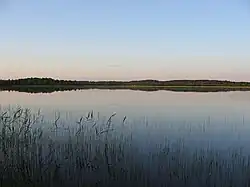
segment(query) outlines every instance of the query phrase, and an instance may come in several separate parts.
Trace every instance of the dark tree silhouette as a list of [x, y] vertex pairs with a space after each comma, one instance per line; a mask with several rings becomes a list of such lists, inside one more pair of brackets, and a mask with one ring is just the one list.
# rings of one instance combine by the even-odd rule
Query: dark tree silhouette
[[11, 80], [0, 80], [0, 86], [32, 86], [34, 85], [39, 86], [37, 85], [44, 86], [238, 86], [242, 87], [246, 86], [250, 86], [250, 82], [235, 82], [231, 81], [209, 80], [172, 80], [168, 81], [148, 80], [126, 81], [84, 81], [60, 80], [49, 78], [40, 78], [34, 77], [36, 78], [30, 78]]

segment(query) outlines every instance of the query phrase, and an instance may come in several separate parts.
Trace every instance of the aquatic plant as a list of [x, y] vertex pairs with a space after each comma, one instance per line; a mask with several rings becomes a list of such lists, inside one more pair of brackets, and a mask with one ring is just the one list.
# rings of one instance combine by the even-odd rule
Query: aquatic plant
[[[159, 151], [146, 153], [141, 152], [139, 148], [133, 145], [132, 131], [130, 135], [116, 132], [116, 126], [111, 122], [115, 115], [111, 115], [104, 123], [92, 111], [75, 122], [76, 128], [62, 126], [60, 122], [61, 116], [57, 114], [54, 121], [51, 125], [51, 129], [46, 130], [40, 125], [46, 122], [40, 111], [34, 113], [30, 110], [19, 107], [6, 110], [1, 109], [0, 114], [0, 186], [4, 187], [17, 186], [34, 186], [38, 187], [49, 186], [125, 186], [176, 186], [181, 187], [188, 186], [192, 187], [229, 186], [249, 186], [250, 176], [250, 157], [243, 156], [240, 151], [234, 151], [228, 152], [227, 158], [221, 156], [219, 151], [206, 148], [200, 150], [192, 151], [188, 150], [183, 141], [179, 141], [174, 144], [167, 141], [157, 146]], [[120, 121], [124, 125], [126, 117]]]

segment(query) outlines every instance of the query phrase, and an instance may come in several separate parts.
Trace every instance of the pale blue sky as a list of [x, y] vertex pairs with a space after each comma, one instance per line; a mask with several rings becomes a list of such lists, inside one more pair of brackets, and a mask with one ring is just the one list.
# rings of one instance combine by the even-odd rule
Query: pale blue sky
[[151, 0], [106, 0], [88, 0], [1, 0], [0, 9], [0, 78], [11, 78], [35, 76], [45, 76], [57, 78], [76, 79], [115, 79], [119, 80], [130, 79], [144, 79], [148, 78], [159, 79], [205, 79], [209, 78], [239, 80], [250, 80], [250, 2], [246, 0], [167, 0], [163, 1]]

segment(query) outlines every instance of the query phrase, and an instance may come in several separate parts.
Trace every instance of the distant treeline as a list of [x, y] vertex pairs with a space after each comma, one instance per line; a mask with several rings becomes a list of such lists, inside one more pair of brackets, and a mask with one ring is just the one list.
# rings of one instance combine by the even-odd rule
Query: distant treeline
[[248, 87], [250, 86], [250, 82], [235, 82], [231, 81], [209, 80], [175, 80], [167, 81], [149, 80], [127, 81], [80, 81], [64, 80], [60, 80], [49, 78], [23, 78], [25, 79], [5, 80], [0, 80], [0, 86], [2, 87], [23, 86], [28, 86], [37, 85], [46, 86], [44, 85], [51, 86], [104, 86], [156, 86], [229, 86]]

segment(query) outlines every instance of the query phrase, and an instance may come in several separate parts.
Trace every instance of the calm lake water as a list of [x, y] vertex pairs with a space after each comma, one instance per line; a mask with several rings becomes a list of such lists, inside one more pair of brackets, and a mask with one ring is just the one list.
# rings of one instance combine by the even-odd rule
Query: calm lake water
[[228, 92], [206, 93], [197, 93], [177, 92], [163, 91], [149, 92], [125, 90], [83, 90], [81, 91], [73, 91], [57, 92], [46, 94], [35, 94], [15, 92], [0, 92], [0, 103], [2, 108], [19, 106], [31, 108], [36, 111], [40, 108], [46, 119], [53, 120], [56, 112], [60, 112], [64, 119], [62, 123], [69, 125], [84, 115], [88, 112], [93, 110], [96, 113], [107, 118], [115, 112], [117, 114], [114, 118], [114, 124], [120, 125], [125, 115], [127, 118], [124, 128], [133, 133], [138, 145], [148, 147], [151, 145], [160, 144], [167, 139], [174, 140], [183, 139], [186, 145], [190, 147], [202, 147], [207, 146], [223, 150], [230, 148], [242, 148], [247, 151], [250, 150], [249, 142], [250, 138], [250, 92]]

